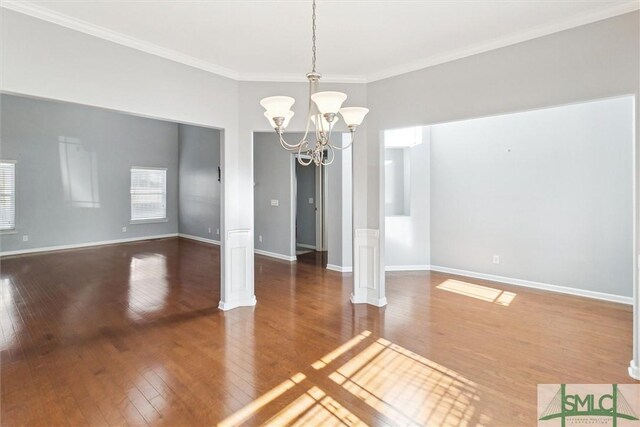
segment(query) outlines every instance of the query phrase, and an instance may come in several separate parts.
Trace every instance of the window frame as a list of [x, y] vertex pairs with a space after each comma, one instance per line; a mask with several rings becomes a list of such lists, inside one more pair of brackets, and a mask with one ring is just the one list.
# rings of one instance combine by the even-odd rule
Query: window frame
[[[129, 206], [130, 210], [129, 219], [129, 223], [133, 225], [138, 224], [160, 223], [164, 223], [168, 222], [167, 209], [168, 192], [167, 183], [168, 168], [164, 167], [131, 166], [129, 170]], [[165, 173], [164, 192], [164, 206], [165, 210], [163, 218], [137, 219], [133, 219], [133, 201], [132, 194], [133, 187], [132, 174], [134, 170], [143, 170], [162, 171]]]
[[13, 182], [13, 207], [14, 213], [13, 224], [13, 228], [0, 229], [0, 235], [9, 234], [17, 234], [17, 216], [18, 218], [17, 211], [17, 160], [0, 159], [0, 163], [13, 164], [13, 173], [14, 177]]

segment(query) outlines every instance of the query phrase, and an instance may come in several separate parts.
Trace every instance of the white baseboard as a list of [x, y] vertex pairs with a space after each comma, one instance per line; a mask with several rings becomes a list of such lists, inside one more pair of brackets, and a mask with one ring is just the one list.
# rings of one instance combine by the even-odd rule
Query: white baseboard
[[297, 261], [297, 257], [295, 256], [288, 256], [280, 254], [262, 250], [256, 249], [254, 249], [254, 253], [256, 254], [274, 258], [287, 261], [289, 262], [293, 262]]
[[177, 237], [179, 233], [172, 233], [170, 234], [156, 235], [130, 238], [109, 240], [105, 241], [99, 241], [82, 243], [65, 245], [50, 246], [37, 248], [33, 248], [21, 250], [7, 251], [0, 252], [0, 257], [19, 255], [35, 253], [74, 249], [115, 244], [126, 243], [139, 241], [160, 239], [164, 238]]
[[316, 246], [314, 245], [310, 245], [306, 244], [296, 243], [296, 246], [299, 247], [314, 250], [316, 250]]
[[[429, 271], [432, 267], [429, 265], [397, 265], [393, 266], [386, 266], [384, 270], [389, 272], [396, 271]], [[352, 267], [344, 267], [336, 265], [331, 264], [327, 264], [326, 268], [329, 270], [345, 273], [352, 272]]]
[[389, 272], [396, 271], [428, 271], [431, 269], [431, 265], [393, 265], [391, 266], [385, 266], [385, 271], [391, 271]]
[[431, 271], [439, 272], [486, 280], [513, 285], [526, 287], [548, 291], [590, 298], [607, 301], [625, 304], [633, 305], [633, 298], [617, 295], [568, 287], [549, 284], [525, 280], [506, 277], [489, 274], [479, 273], [470, 271], [438, 266], [431, 266]]
[[331, 264], [327, 264], [326, 269], [343, 273], [349, 273], [353, 270], [351, 266], [344, 267], [336, 265]]
[[220, 245], [220, 241], [211, 239], [208, 239], [196, 236], [180, 233], [178, 233], [178, 236], [183, 238], [201, 242], [210, 244], [215, 245]]

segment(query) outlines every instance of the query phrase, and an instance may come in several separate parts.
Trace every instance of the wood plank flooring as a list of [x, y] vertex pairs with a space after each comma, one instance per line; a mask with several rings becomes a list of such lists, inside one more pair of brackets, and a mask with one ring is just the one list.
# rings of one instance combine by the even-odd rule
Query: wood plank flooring
[[632, 308], [622, 305], [427, 272], [387, 273], [387, 308], [349, 304], [351, 276], [321, 269], [314, 253], [294, 264], [256, 256], [256, 307], [219, 312], [219, 248], [176, 238], [1, 259], [0, 339], [1, 377], [0, 421], [3, 426], [203, 425], [464, 425], [527, 426], [536, 424], [536, 384], [541, 383], [632, 383], [626, 372], [631, 355]]

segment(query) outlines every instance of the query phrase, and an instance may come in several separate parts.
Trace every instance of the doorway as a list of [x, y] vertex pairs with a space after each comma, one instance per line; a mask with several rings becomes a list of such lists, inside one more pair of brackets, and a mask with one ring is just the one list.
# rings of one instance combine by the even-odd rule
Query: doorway
[[325, 267], [327, 263], [327, 238], [326, 215], [326, 166], [318, 167], [314, 165], [304, 166], [298, 162], [297, 156], [293, 156], [295, 176], [295, 249], [298, 262], [310, 262]]

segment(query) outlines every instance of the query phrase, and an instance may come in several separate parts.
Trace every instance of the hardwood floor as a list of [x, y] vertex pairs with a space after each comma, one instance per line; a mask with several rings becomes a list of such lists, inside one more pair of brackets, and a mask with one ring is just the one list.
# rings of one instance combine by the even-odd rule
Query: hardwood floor
[[256, 256], [256, 307], [219, 312], [219, 248], [181, 239], [161, 240], [1, 259], [1, 422], [3, 426], [104, 425], [227, 425], [288, 424], [327, 425], [388, 424], [529, 426], [536, 423], [536, 384], [541, 383], [631, 383], [626, 371], [631, 354], [632, 308], [622, 305], [427, 272], [387, 273], [387, 308], [349, 304], [350, 276], [324, 270], [309, 262], [294, 264]]

